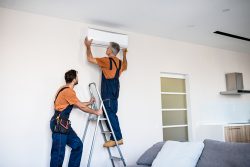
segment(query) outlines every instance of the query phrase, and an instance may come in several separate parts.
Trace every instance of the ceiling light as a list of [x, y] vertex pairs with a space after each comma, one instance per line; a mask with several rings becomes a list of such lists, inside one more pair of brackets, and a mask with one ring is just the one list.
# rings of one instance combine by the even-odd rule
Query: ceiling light
[[189, 28], [194, 28], [196, 26], [192, 24], [191, 24], [186, 26]]
[[223, 9], [222, 12], [229, 12], [231, 10], [227, 8], [225, 9]]

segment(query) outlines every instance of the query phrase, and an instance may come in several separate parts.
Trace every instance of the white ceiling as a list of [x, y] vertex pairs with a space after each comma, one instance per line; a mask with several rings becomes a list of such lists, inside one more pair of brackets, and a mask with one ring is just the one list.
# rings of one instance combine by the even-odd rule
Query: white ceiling
[[250, 54], [250, 42], [214, 34], [213, 32], [217, 30], [245, 37], [250, 39], [250, 0], [150, 0], [126, 0], [122, 1], [116, 0], [46, 0], [0, 0], [0, 6], [7, 8], [31, 12], [51, 16], [74, 20], [97, 25], [152, 35], [167, 38], [194, 43], [246, 53]]

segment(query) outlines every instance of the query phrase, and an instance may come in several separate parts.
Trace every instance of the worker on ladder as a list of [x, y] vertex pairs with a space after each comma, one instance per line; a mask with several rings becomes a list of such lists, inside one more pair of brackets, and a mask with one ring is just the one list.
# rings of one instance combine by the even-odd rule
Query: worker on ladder
[[[123, 144], [122, 134], [121, 131], [118, 118], [117, 116], [118, 106], [119, 88], [120, 90], [119, 78], [122, 72], [126, 70], [127, 68], [127, 61], [126, 57], [127, 49], [122, 49], [123, 53], [123, 61], [116, 57], [120, 50], [120, 45], [114, 42], [110, 42], [110, 44], [107, 48], [106, 53], [107, 56], [100, 58], [94, 58], [91, 51], [91, 47], [92, 39], [90, 41], [87, 36], [84, 41], [86, 48], [87, 60], [91, 63], [98, 65], [101, 69], [102, 71], [101, 92], [101, 96], [109, 118], [112, 127], [118, 144], [120, 145]], [[103, 146], [106, 147], [112, 147], [116, 145], [115, 140], [113, 135], [111, 135], [110, 140], [106, 142]], [[110, 131], [110, 128], [107, 123], [107, 125]]]
[[72, 148], [68, 165], [68, 167], [79, 167], [82, 155], [83, 146], [82, 142], [70, 125], [69, 117], [72, 110], [74, 106], [85, 112], [97, 115], [102, 115], [102, 109], [96, 110], [98, 111], [92, 109], [87, 106], [91, 105], [94, 101], [93, 97], [89, 102], [82, 102], [78, 99], [74, 90], [74, 86], [78, 84], [77, 70], [70, 70], [65, 73], [65, 77], [66, 85], [62, 86], [58, 91], [55, 98], [54, 103], [55, 112], [50, 122], [50, 126], [52, 133], [52, 143], [51, 154], [50, 167], [62, 167], [65, 153], [65, 149], [66, 145], [70, 146]]

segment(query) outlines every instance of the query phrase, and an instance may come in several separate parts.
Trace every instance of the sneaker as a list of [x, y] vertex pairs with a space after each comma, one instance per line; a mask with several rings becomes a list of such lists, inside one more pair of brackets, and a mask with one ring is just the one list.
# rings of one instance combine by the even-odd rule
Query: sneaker
[[[116, 145], [115, 141], [111, 140], [107, 141], [106, 143], [104, 143], [103, 147], [112, 147], [116, 146]], [[122, 145], [123, 144], [123, 140], [122, 139], [116, 142], [119, 143], [117, 144]]]

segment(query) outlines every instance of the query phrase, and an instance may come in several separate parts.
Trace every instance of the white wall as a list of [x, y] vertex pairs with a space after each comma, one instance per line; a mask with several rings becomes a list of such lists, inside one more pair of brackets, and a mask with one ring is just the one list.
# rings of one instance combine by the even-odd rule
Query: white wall
[[[54, 95], [59, 86], [64, 84], [63, 76], [66, 70], [73, 68], [79, 71], [79, 84], [75, 89], [81, 100], [85, 101], [89, 100], [88, 83], [93, 81], [100, 83], [100, 72], [98, 68], [88, 63], [85, 57], [85, 49], [82, 43], [87, 31], [87, 24], [21, 12], [0, 8], [0, 74], [1, 78], [0, 95], [1, 116], [0, 127], [0, 166], [23, 166], [27, 167], [40, 166], [49, 166], [51, 142], [51, 133], [49, 129], [49, 120], [53, 113], [53, 101]], [[243, 95], [239, 97], [221, 96], [219, 92], [225, 90], [225, 84], [224, 73], [229, 72], [242, 72], [244, 77], [244, 84], [246, 89], [250, 89], [250, 55], [249, 55], [203, 46], [134, 33], [117, 30], [129, 35], [128, 69], [121, 78], [121, 89], [119, 101], [119, 116], [125, 144], [121, 147], [124, 153], [128, 164], [133, 164], [143, 151], [157, 141], [162, 140], [160, 86], [160, 72], [175, 72], [189, 75], [191, 116], [192, 122], [192, 135], [194, 140], [198, 140], [198, 126], [200, 122], [243, 121], [250, 119], [250, 95]], [[93, 167], [110, 166], [106, 151], [102, 147], [103, 142], [100, 133], [97, 139]], [[85, 125], [87, 114], [75, 109], [71, 115], [72, 126], [81, 138]], [[81, 164], [86, 165], [87, 151], [90, 145], [90, 137], [84, 144], [84, 156]], [[69, 148], [67, 151], [65, 161], [66, 166], [69, 154]], [[93, 50], [99, 55], [101, 50]]]

